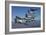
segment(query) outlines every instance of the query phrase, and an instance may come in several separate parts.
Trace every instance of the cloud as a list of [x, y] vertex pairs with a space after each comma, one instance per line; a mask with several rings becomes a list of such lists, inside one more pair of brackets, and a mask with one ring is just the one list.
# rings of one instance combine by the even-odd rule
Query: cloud
[[40, 20], [40, 16], [36, 16], [38, 17], [35, 17], [35, 20]]
[[12, 22], [16, 22], [13, 20], [15, 20], [15, 16], [12, 17]]

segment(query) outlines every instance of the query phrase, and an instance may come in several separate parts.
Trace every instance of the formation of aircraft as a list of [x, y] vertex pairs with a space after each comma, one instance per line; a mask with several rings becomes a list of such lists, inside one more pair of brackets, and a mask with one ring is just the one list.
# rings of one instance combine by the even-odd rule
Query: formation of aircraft
[[32, 8], [34, 9], [28, 10], [28, 15], [27, 13], [25, 18], [18, 17], [18, 15], [15, 19], [15, 22], [18, 23], [25, 23], [29, 22], [34, 21], [34, 14], [33, 16], [34, 13], [33, 12], [37, 9]]

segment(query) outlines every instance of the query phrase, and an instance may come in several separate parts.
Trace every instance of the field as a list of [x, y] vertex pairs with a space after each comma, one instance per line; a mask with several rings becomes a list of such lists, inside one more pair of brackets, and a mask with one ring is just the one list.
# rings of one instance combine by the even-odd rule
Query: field
[[33, 23], [25, 23], [21, 24], [23, 23], [19, 24], [21, 23], [16, 23], [12, 22], [12, 28], [31, 28], [40, 27], [40, 21], [36, 21]]

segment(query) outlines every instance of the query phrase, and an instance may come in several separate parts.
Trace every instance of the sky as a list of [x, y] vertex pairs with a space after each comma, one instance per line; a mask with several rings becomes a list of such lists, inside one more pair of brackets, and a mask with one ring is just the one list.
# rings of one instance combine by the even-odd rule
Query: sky
[[36, 17], [35, 18], [36, 20], [40, 20], [40, 12], [41, 14], [40, 10], [41, 12], [40, 7], [24, 7], [16, 6], [12, 6], [12, 18], [13, 22], [16, 16], [23, 17], [24, 17], [27, 12], [28, 14], [28, 10], [33, 8], [37, 9], [34, 11]]

